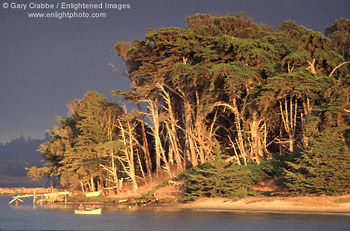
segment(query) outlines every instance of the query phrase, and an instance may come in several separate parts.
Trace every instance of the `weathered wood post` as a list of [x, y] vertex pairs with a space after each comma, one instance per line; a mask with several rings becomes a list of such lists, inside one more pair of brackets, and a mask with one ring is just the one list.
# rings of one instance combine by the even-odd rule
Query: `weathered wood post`
[[36, 199], [36, 193], [34, 190], [33, 197], [33, 206], [35, 209]]

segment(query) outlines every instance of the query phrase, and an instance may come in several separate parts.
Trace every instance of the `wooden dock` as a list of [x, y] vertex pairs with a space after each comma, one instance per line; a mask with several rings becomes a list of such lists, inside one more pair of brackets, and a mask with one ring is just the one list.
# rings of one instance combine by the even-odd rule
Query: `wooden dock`
[[[28, 194], [13, 196], [13, 198], [8, 204], [15, 202], [17, 207], [19, 202], [23, 202], [22, 198], [26, 198], [33, 197], [33, 205], [35, 208], [36, 203], [40, 203], [41, 204], [45, 202], [50, 203], [48, 204], [53, 204], [58, 198], [63, 197], [66, 204], [67, 202], [67, 197], [68, 197], [70, 193], [67, 191], [63, 192], [47, 193], [40, 194], [36, 194], [35, 192], [32, 194]], [[38, 197], [40, 197], [41, 198], [37, 200]]]

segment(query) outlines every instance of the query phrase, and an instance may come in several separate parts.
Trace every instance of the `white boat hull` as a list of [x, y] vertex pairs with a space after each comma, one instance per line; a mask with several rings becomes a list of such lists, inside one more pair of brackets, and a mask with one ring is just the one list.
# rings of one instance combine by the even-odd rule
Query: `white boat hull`
[[89, 192], [85, 193], [85, 196], [88, 197], [95, 197], [100, 196], [102, 192], [101, 191], [97, 191], [95, 192]]
[[75, 214], [83, 214], [90, 215], [88, 214], [95, 215], [101, 214], [102, 210], [101, 207], [100, 209], [86, 210], [75, 210]]

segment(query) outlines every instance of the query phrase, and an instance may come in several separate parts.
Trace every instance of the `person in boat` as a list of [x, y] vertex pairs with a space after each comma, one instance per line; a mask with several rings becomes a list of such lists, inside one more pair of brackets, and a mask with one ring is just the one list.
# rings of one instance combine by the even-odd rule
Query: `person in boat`
[[82, 203], [80, 203], [79, 209], [80, 211], [84, 211], [85, 209]]
[[90, 210], [92, 210], [96, 209], [95, 204], [92, 204], [91, 208], [90, 206]]

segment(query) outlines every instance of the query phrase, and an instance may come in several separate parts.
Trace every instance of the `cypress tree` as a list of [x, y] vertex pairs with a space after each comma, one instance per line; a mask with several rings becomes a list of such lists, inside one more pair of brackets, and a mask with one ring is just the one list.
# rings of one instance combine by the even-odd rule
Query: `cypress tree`
[[318, 135], [310, 136], [310, 144], [309, 148], [293, 161], [287, 163], [289, 168], [285, 169], [285, 184], [292, 193], [298, 195], [321, 195], [319, 194], [334, 195], [345, 194], [350, 192], [350, 154], [347, 148], [343, 143], [338, 129], [328, 128]]

